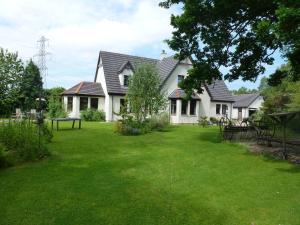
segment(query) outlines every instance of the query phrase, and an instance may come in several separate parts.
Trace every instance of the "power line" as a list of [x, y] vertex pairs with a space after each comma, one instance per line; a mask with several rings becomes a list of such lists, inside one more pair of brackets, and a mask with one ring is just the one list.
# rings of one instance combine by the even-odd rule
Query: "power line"
[[39, 53], [34, 56], [37, 57], [38, 62], [37, 62], [40, 72], [41, 76], [42, 76], [43, 82], [45, 89], [47, 86], [47, 82], [46, 84], [47, 79], [48, 71], [46, 60], [47, 60], [47, 55], [50, 55], [50, 52], [47, 52], [46, 49], [46, 43], [47, 43], [49, 47], [49, 39], [48, 39], [43, 36], [37, 41], [38, 52]]

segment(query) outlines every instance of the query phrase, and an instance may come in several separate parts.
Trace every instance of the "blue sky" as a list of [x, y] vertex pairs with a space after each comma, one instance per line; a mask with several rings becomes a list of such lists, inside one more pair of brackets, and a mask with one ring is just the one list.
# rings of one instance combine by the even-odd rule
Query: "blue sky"
[[[98, 54], [100, 50], [104, 50], [155, 58], [159, 58], [161, 50], [165, 49], [168, 54], [174, 54], [163, 41], [171, 36], [172, 28], [170, 24], [170, 14], [179, 12], [174, 8], [168, 10], [158, 7], [159, 0], [107, 0], [103, 1], [97, 0], [25, 0], [0, 0], [0, 47], [13, 51], [17, 51], [23, 60], [30, 60], [37, 52], [37, 40], [43, 35], [49, 39], [49, 45], [47, 49], [51, 54], [47, 59], [48, 73], [46, 80], [46, 87], [62, 86], [68, 88], [83, 80], [92, 81], [94, 77]], [[236, 89], [242, 86], [250, 88], [257, 88], [261, 75], [255, 83], [238, 81], [228, 83], [229, 89]], [[284, 62], [277, 52], [274, 65], [268, 66], [265, 75], [269, 75]]]

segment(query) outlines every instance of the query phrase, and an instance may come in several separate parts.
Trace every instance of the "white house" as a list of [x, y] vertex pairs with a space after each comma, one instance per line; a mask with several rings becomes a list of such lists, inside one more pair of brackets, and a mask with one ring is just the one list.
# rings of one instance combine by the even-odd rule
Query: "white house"
[[245, 94], [234, 96], [235, 101], [233, 105], [233, 109], [232, 118], [235, 119], [242, 120], [248, 118], [254, 113], [261, 108], [264, 101], [263, 97], [258, 93], [254, 93], [256, 94]]
[[63, 101], [66, 109], [69, 113], [69, 117], [80, 117], [80, 111], [89, 108], [101, 109], [105, 111], [106, 117], [106, 121], [114, 121], [119, 119], [116, 113], [120, 113], [120, 108], [124, 103], [125, 96], [127, 91], [129, 78], [133, 75], [135, 67], [144, 63], [150, 64], [156, 67], [161, 77], [161, 90], [165, 93], [169, 100], [169, 104], [166, 110], [170, 115], [170, 121], [173, 123], [197, 123], [201, 116], [221, 118], [224, 114], [231, 118], [234, 100], [232, 95], [223, 81], [217, 79], [213, 84], [204, 86], [204, 90], [202, 94], [194, 93], [190, 101], [185, 101], [185, 92], [178, 87], [178, 83], [182, 81], [188, 74], [187, 72], [192, 66], [192, 62], [188, 59], [181, 61], [177, 60], [173, 56], [169, 57], [163, 52], [160, 59], [154, 59], [109, 52], [104, 51], [100, 51], [95, 74], [94, 82], [82, 82], [67, 90], [63, 94]]

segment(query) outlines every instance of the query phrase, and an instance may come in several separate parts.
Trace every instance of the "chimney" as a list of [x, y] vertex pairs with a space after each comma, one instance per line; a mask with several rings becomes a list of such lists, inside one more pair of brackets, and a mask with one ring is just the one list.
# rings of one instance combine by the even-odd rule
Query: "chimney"
[[161, 54], [160, 55], [160, 60], [162, 60], [167, 57], [167, 54], [165, 50], [162, 50]]

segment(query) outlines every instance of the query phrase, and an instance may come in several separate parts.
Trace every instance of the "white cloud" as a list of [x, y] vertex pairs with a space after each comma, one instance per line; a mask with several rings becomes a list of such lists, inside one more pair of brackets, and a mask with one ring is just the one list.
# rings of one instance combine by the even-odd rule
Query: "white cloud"
[[147, 56], [159, 55], [158, 47], [165, 46], [162, 41], [171, 36], [170, 15], [171, 11], [163, 9], [158, 6], [159, 1], [147, 0], [136, 1], [130, 0], [113, 0], [101, 1], [67, 0], [63, 1], [55, 0], [47, 1], [29, 0], [25, 1], [19, 0], [0, 0], [0, 46], [8, 49], [12, 51], [19, 51], [20, 55], [25, 59], [32, 57], [36, 51], [36, 41], [41, 35], [45, 35], [50, 41], [51, 60], [49, 61], [48, 82], [48, 86], [59, 85], [67, 87], [72, 85], [81, 78], [92, 80], [96, 64], [98, 53], [100, 49], [134, 54], [137, 49], [147, 49]]

